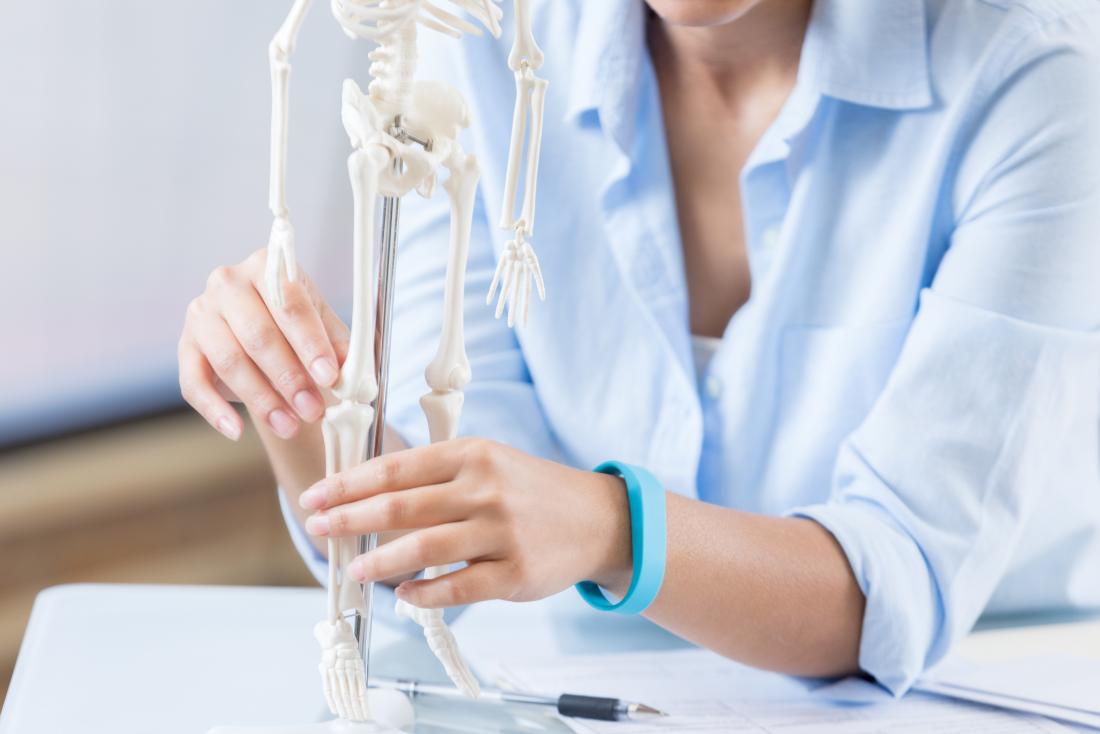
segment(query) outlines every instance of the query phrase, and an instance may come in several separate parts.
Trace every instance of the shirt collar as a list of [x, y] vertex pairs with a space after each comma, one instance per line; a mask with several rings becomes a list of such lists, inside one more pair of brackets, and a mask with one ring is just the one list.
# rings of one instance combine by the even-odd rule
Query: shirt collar
[[569, 96], [566, 107], [566, 120], [577, 120], [589, 112], [596, 111], [601, 125], [616, 141], [622, 150], [630, 151], [641, 92], [642, 75], [647, 54], [645, 34], [646, 7], [643, 0], [582, 0], [577, 42], [575, 49]]
[[[825, 95], [863, 105], [895, 109], [914, 109], [931, 105], [932, 96], [928, 62], [925, 0], [879, 0], [860, 4], [845, 0], [816, 0], [803, 47], [798, 81]], [[585, 0], [581, 3], [578, 35], [565, 119], [574, 121], [595, 110], [602, 125], [625, 152], [630, 150], [639, 102], [644, 61], [647, 57], [645, 30], [646, 11], [644, 0]]]
[[846, 0], [816, 0], [804, 42], [798, 79], [824, 95], [866, 106], [894, 109], [915, 109], [929, 106], [933, 100], [929, 72], [925, 0], [878, 0], [866, 3], [857, 3]]

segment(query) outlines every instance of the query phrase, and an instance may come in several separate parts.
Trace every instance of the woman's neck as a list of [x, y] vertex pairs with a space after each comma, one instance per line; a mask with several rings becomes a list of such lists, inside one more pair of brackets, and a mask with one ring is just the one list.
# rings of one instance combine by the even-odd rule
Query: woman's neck
[[676, 86], [687, 83], [695, 92], [712, 96], [729, 106], [729, 111], [736, 114], [755, 99], [772, 97], [777, 91], [786, 97], [796, 78], [803, 39], [810, 15], [813, 0], [763, 0], [727, 22], [710, 25], [675, 24], [655, 15], [651, 20], [649, 31], [649, 46], [660, 76]]

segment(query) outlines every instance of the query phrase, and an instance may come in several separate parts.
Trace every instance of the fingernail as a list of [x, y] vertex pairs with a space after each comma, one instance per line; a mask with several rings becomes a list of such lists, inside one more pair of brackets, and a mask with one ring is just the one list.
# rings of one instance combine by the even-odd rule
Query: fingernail
[[322, 484], [317, 484], [303, 492], [299, 498], [299, 504], [303, 509], [312, 510], [320, 509], [325, 503], [327, 495], [327, 488]]
[[239, 427], [232, 419], [227, 416], [223, 416], [217, 421], [216, 428], [224, 435], [231, 440], [236, 441], [240, 438], [241, 432]]
[[297, 421], [285, 411], [281, 409], [276, 409], [270, 413], [268, 421], [274, 431], [280, 438], [287, 439], [293, 435], [297, 427]]
[[330, 525], [327, 515], [321, 514], [315, 514], [307, 518], [305, 522], [305, 529], [309, 534], [321, 536], [329, 535]]
[[315, 380], [319, 385], [328, 386], [332, 384], [337, 378], [338, 374], [336, 367], [332, 360], [326, 357], [319, 357], [313, 361], [310, 367], [310, 371]]
[[311, 390], [302, 390], [295, 394], [293, 398], [294, 406], [301, 417], [309, 421], [313, 421], [320, 417], [323, 412], [323, 405], [317, 396], [315, 396]]
[[363, 565], [360, 561], [356, 560], [348, 565], [348, 574], [357, 581], [363, 582], [368, 580], [365, 575]]

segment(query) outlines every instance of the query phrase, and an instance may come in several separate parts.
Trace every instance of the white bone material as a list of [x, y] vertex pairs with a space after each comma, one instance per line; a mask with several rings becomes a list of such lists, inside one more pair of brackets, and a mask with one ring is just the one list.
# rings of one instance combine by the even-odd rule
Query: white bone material
[[315, 626], [314, 633], [322, 649], [322, 658], [319, 669], [323, 682], [323, 689], [327, 705], [339, 718], [355, 721], [365, 721], [370, 718], [367, 708], [367, 691], [362, 662], [359, 652], [357, 640], [349, 623], [341, 618], [333, 622], [324, 619]]
[[290, 221], [286, 197], [287, 156], [288, 138], [290, 58], [295, 47], [301, 26], [313, 0], [295, 0], [290, 12], [269, 45], [269, 57], [272, 93], [270, 148], [269, 206], [274, 220], [269, 238], [265, 278], [267, 295], [276, 306], [283, 306], [281, 278], [284, 273], [288, 281], [294, 281], [297, 276], [294, 229]]
[[[533, 236], [538, 167], [541, 149], [547, 80], [537, 77], [535, 72], [544, 64], [544, 55], [534, 39], [531, 24], [529, 0], [515, 0], [516, 34], [507, 62], [515, 76], [516, 94], [499, 228], [514, 230], [514, 235], [503, 250], [486, 299], [486, 304], [491, 304], [500, 287], [495, 314], [499, 319], [507, 304], [509, 327], [519, 323], [525, 326], [528, 316], [531, 286], [534, 281], [540, 299], [545, 300], [545, 288], [537, 257], [528, 238]], [[521, 165], [525, 168], [523, 196], [520, 217], [515, 216]], [[529, 135], [527, 121], [528, 115], [530, 119]]]
[[[319, 668], [327, 706], [337, 717], [351, 721], [368, 721], [372, 714], [367, 707], [366, 682], [356, 640], [343, 616], [345, 610], [363, 611], [362, 587], [346, 576], [347, 565], [355, 556], [358, 550], [355, 538], [328, 538], [329, 569], [327, 617], [314, 630], [323, 651]], [[358, 404], [346, 398], [326, 410], [322, 426], [326, 458], [326, 476], [355, 466], [361, 462], [373, 419], [373, 408], [368, 404]]]
[[[477, 698], [480, 694], [480, 684], [459, 652], [457, 642], [443, 618], [443, 610], [419, 608], [398, 599], [395, 610], [398, 616], [411, 619], [423, 628], [425, 637], [432, 651], [441, 662], [447, 675], [461, 692], [471, 698]], [[434, 578], [446, 571], [446, 567], [433, 567], [425, 570], [424, 578]]]
[[[375, 39], [379, 45], [371, 54], [371, 81], [366, 95], [351, 79], [344, 83], [341, 117], [354, 150], [348, 161], [355, 203], [355, 293], [349, 354], [333, 393], [341, 402], [327, 411], [323, 429], [328, 454], [334, 457], [333, 471], [343, 471], [361, 461], [372, 414], [367, 410], [377, 396], [374, 356], [374, 268], [373, 263], [374, 201], [378, 195], [399, 197], [414, 189], [427, 196], [434, 188], [440, 166], [450, 173], [443, 186], [451, 202], [452, 225], [445, 287], [443, 325], [438, 352], [425, 372], [431, 391], [423, 401], [434, 441], [455, 436], [463, 389], [471, 377], [465, 353], [462, 324], [464, 280], [478, 176], [477, 159], [464, 153], [457, 142], [457, 134], [470, 123], [466, 106], [458, 92], [441, 83], [415, 80], [417, 24], [455, 33], [468, 32], [468, 23], [424, 0], [330, 0], [334, 14], [348, 35]], [[322, 666], [330, 708], [338, 716], [355, 720], [369, 716], [360, 706], [364, 681], [326, 649]], [[454, 637], [445, 626], [441, 612], [428, 610], [411, 618], [423, 620], [429, 645], [453, 680], [464, 691], [476, 696], [478, 685], [460, 655]], [[330, 542], [329, 626], [342, 623], [341, 616], [360, 603], [361, 587], [347, 580], [345, 570], [354, 552], [343, 542]], [[483, 1], [481, 17], [492, 21], [499, 16]]]
[[[462, 329], [465, 276], [479, 172], [476, 157], [465, 153], [456, 141], [460, 131], [471, 124], [466, 103], [457, 91], [438, 81], [416, 80], [418, 26], [456, 38], [486, 29], [495, 37], [501, 34], [499, 0], [328, 0], [332, 14], [348, 38], [373, 40], [378, 46], [369, 54], [371, 80], [366, 95], [353, 80], [344, 81], [341, 116], [353, 150], [347, 162], [354, 200], [354, 294], [349, 351], [322, 422], [327, 476], [353, 468], [365, 458], [378, 392], [375, 340], [375, 206], [378, 196], [398, 198], [414, 190], [426, 197], [433, 193], [441, 167], [449, 172], [443, 187], [450, 201], [451, 228], [443, 303], [443, 321], [438, 349], [424, 374], [430, 391], [420, 399], [433, 443], [456, 437], [465, 387], [471, 378]], [[516, 98], [501, 227], [514, 230], [497, 267], [488, 302], [499, 285], [498, 318], [507, 303], [509, 325], [526, 322], [532, 281], [543, 299], [546, 295], [538, 261], [528, 239], [533, 233], [536, 187], [547, 82], [534, 75], [545, 59], [532, 34], [529, 0], [515, 0], [516, 36], [508, 61], [516, 80]], [[347, 577], [347, 565], [359, 551], [356, 538], [329, 539], [328, 610], [315, 632], [322, 649], [320, 669], [327, 706], [339, 720], [311, 726], [255, 729], [227, 728], [215, 730], [219, 734], [389, 731], [411, 722], [411, 713], [388, 699], [369, 688], [348, 613], [364, 612], [363, 587]], [[270, 208], [275, 219], [270, 235], [265, 283], [268, 299], [277, 307], [283, 304], [282, 276], [290, 283], [296, 279], [295, 241], [286, 200], [286, 165], [290, 57], [312, 0], [296, 0], [270, 46], [272, 98]], [[397, 612], [421, 624], [430, 647], [451, 679], [466, 694], [476, 698], [480, 689], [439, 609], [420, 609], [400, 601]], [[514, 218], [521, 165], [525, 170], [520, 218]], [[436, 578], [449, 570], [443, 566], [425, 569], [424, 578]]]
[[[463, 401], [463, 389], [471, 378], [469, 362], [465, 351], [462, 312], [466, 268], [479, 170], [474, 155], [465, 155], [455, 142], [452, 153], [444, 163], [451, 173], [443, 186], [450, 200], [451, 212], [450, 247], [445, 279], [442, 332], [436, 355], [425, 370], [425, 379], [431, 390], [419, 400], [428, 423], [430, 439], [433, 443], [453, 439], [457, 434], [458, 422]], [[466, 696], [477, 698], [481, 687], [460, 653], [457, 642], [445, 622], [442, 609], [421, 609], [399, 600], [396, 609], [398, 615], [411, 619], [422, 626], [430, 648], [442, 664], [447, 675]], [[448, 572], [446, 565], [425, 569], [424, 578], [433, 579]]]

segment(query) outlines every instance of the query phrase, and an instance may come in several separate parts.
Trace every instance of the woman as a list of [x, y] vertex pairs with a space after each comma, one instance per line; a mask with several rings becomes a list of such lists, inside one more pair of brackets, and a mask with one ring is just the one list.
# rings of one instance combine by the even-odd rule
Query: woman
[[555, 0], [536, 7], [536, 33], [547, 53], [548, 98], [537, 244], [550, 296], [515, 335], [480, 304], [503, 236], [496, 230], [512, 100], [506, 41], [424, 42], [422, 77], [449, 80], [471, 101], [473, 143], [484, 171], [469, 266], [466, 331], [474, 378], [465, 394], [462, 440], [430, 446], [416, 400], [438, 335], [447, 224], [445, 200], [410, 203], [404, 212], [387, 448], [413, 445], [321, 482], [320, 389], [334, 384], [347, 330], [306, 280], [289, 288], [289, 306], [270, 310], [260, 293], [263, 253], [217, 272], [189, 310], [180, 349], [183, 395], [214, 425], [234, 439], [243, 428], [225, 397], [242, 399], [264, 439], [288, 507], [316, 542], [331, 534], [393, 533], [393, 538], [352, 566], [360, 579], [401, 581], [424, 566], [465, 561], [470, 565], [433, 581], [405, 580], [396, 593], [419, 606], [449, 606], [492, 598], [537, 600], [586, 579], [621, 597], [634, 578], [630, 510], [621, 479], [587, 469], [612, 457], [649, 470], [667, 491], [667, 564], [659, 593], [644, 615], [684, 638], [753, 665], [801, 675], [838, 675], [862, 670], [899, 695], [986, 611], [1100, 603], [1100, 8], [1093, 2], [899, 0], [856, 3], [839, 0]]

